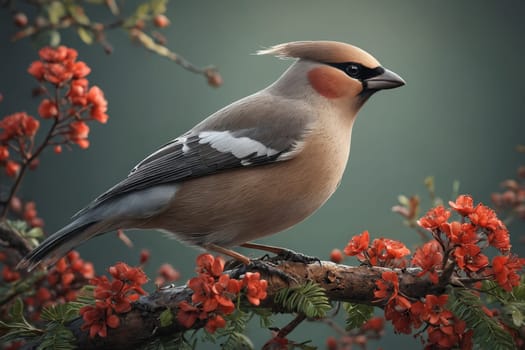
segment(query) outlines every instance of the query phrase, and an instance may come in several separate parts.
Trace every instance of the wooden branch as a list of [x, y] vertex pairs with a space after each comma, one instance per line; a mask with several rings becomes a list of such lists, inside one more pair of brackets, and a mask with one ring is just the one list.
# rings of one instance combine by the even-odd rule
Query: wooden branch
[[[178, 324], [175, 317], [173, 323], [169, 326], [161, 328], [159, 318], [161, 313], [169, 307], [175, 316], [177, 312], [177, 306], [182, 300], [191, 301], [192, 290], [186, 286], [164, 288], [142, 298], [134, 304], [131, 311], [121, 316], [121, 322], [119, 327], [115, 329], [108, 329], [107, 338], [89, 338], [88, 333], [80, 329], [83, 322], [82, 318], [75, 319], [68, 326], [77, 339], [77, 347], [84, 349], [126, 349], [133, 348], [151, 341], [158, 337], [178, 333], [186, 330], [182, 325]], [[375, 281], [380, 278], [383, 271], [393, 271], [387, 268], [362, 266], [356, 267], [341, 265], [326, 261], [316, 263], [306, 264], [285, 261], [277, 264], [277, 268], [285, 272], [294, 278], [295, 282], [290, 285], [276, 276], [264, 276], [268, 281], [268, 296], [260, 306], [271, 309], [276, 313], [288, 312], [273, 302], [275, 294], [283, 288], [295, 285], [303, 285], [309, 281], [314, 281], [324, 288], [327, 296], [330, 300], [360, 303], [378, 306], [383, 304], [374, 300]], [[409, 298], [418, 298], [427, 294], [441, 294], [445, 288], [433, 284], [426, 279], [416, 277], [420, 270], [414, 269], [394, 269], [398, 274], [400, 282], [400, 292]], [[239, 267], [225, 272], [235, 276], [242, 273]], [[196, 329], [204, 327], [204, 321], [197, 321], [192, 328]]]
[[10, 227], [4, 222], [0, 219], [0, 245], [14, 250], [21, 256], [15, 258], [17, 260], [29, 253], [32, 249], [28, 242]]

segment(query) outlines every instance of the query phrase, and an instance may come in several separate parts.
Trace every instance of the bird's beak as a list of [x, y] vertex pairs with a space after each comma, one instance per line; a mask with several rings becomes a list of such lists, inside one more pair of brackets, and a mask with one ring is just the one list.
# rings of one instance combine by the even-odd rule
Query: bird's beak
[[402, 86], [406, 84], [404, 80], [397, 74], [387, 69], [384, 69], [384, 72], [381, 74], [368, 79], [364, 80], [366, 90], [367, 89], [374, 90], [391, 89]]

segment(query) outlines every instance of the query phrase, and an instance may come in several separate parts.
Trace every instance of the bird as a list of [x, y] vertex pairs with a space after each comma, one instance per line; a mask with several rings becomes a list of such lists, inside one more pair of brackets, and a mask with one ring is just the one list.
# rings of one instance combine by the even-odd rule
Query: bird
[[21, 260], [17, 267], [30, 270], [39, 265], [47, 267], [71, 250], [93, 237], [118, 229], [152, 229], [167, 232], [183, 243], [209, 251], [224, 254], [248, 265], [250, 259], [230, 248], [238, 246], [280, 252], [281, 248], [256, 244], [253, 240], [283, 231], [306, 219], [326, 202], [340, 184], [349, 156], [352, 130], [358, 111], [376, 91], [401, 87], [405, 82], [399, 75], [385, 68], [369, 53], [353, 45], [335, 41], [296, 41], [280, 44], [258, 51], [258, 55], [270, 55], [293, 61], [286, 71], [272, 84], [217, 111], [185, 133], [162, 146], [137, 164], [123, 180], [102, 194], [74, 216], [70, 223], [50, 236]]

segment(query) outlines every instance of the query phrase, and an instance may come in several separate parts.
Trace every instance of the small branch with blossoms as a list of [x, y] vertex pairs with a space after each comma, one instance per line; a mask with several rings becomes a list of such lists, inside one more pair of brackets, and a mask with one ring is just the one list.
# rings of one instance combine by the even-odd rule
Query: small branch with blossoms
[[[30, 38], [38, 44], [56, 46], [60, 44], [62, 31], [73, 31], [84, 43], [90, 45], [97, 42], [108, 55], [114, 51], [113, 47], [107, 38], [107, 32], [111, 30], [120, 29], [126, 32], [131, 39], [146, 49], [172, 61], [191, 72], [204, 76], [210, 86], [217, 87], [222, 85], [222, 78], [214, 66], [198, 67], [167, 47], [167, 38], [159, 31], [169, 26], [171, 22], [167, 15], [168, 0], [148, 0], [139, 3], [131, 10], [127, 3], [113, 0], [101, 1], [89, 1], [90, 6], [86, 6], [85, 2], [74, 0], [35, 1], [31, 0], [23, 1], [5, 1], [4, 7], [12, 12], [12, 18], [16, 31], [12, 37], [13, 42], [26, 38]], [[90, 11], [93, 6], [106, 7], [109, 12], [102, 15], [102, 11]], [[25, 3], [22, 7], [19, 3]]]
[[107, 102], [101, 89], [96, 86], [89, 87], [89, 83], [86, 77], [92, 71], [83, 61], [77, 61], [77, 50], [61, 46], [55, 49], [47, 47], [39, 51], [40, 60], [33, 62], [28, 69], [29, 73], [38, 81], [39, 85], [36, 90], [38, 95], [43, 97], [38, 108], [38, 113], [42, 120], [50, 120], [50, 125], [39, 143], [36, 137], [41, 121], [24, 112], [20, 112], [9, 115], [0, 121], [0, 167], [5, 168], [5, 174], [14, 179], [6, 199], [2, 201], [2, 208], [0, 212], [0, 219], [5, 220], [18, 190], [27, 170], [33, 170], [39, 165], [39, 157], [46, 148], [52, 147], [55, 153], [61, 153], [64, 146], [69, 147], [75, 144], [84, 149], [89, 147], [88, 135], [89, 131], [88, 123], [94, 121], [106, 123], [108, 119], [107, 110]]

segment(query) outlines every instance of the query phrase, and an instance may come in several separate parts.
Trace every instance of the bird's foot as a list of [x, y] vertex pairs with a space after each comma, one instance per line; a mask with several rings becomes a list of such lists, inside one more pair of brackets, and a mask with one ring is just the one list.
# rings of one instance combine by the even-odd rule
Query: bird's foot
[[249, 264], [245, 265], [238, 266], [234, 273], [233, 273], [231, 277], [238, 278], [246, 273], [254, 270], [259, 272], [270, 277], [275, 276], [279, 278], [289, 284], [297, 281], [293, 277], [277, 267], [278, 266], [269, 260], [255, 259], [254, 260], [250, 260]]
[[320, 259], [316, 257], [310, 256], [300, 253], [294, 251], [289, 249], [281, 248], [283, 250], [277, 254], [276, 258], [280, 259], [280, 260], [292, 262], [297, 262], [305, 264], [305, 265], [313, 263], [319, 263], [321, 266], [321, 261]]

